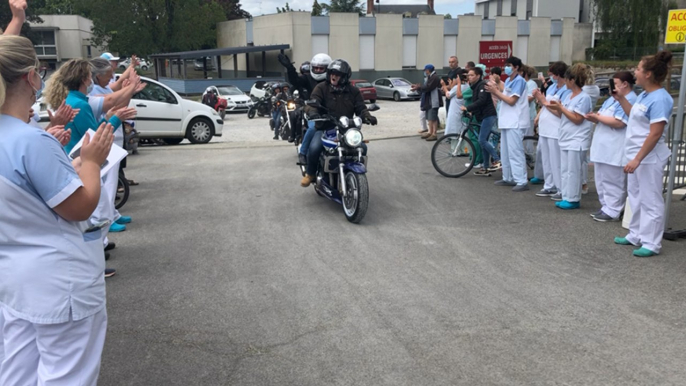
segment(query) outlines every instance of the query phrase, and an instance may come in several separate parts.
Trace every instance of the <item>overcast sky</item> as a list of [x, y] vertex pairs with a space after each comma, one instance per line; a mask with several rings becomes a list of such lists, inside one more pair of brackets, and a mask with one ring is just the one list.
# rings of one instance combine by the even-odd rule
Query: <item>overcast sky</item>
[[[247, 11], [254, 16], [276, 13], [276, 7], [284, 7], [287, 1], [291, 9], [307, 11], [310, 11], [314, 0], [241, 0], [242, 9]], [[454, 17], [457, 15], [474, 12], [475, 9], [474, 0], [435, 0], [435, 9], [437, 14], [444, 14], [449, 13]], [[426, 0], [380, 0], [382, 5], [385, 4], [425, 4]], [[366, 0], [361, 0], [362, 5], [366, 7]], [[320, 0], [319, 2], [329, 3], [327, 0]]]

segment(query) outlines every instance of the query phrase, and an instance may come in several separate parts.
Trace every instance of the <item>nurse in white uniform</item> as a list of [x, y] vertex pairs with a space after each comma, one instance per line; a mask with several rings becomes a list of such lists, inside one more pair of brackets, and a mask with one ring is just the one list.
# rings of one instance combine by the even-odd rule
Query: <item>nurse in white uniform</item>
[[[594, 164], [595, 178], [595, 183], [601, 207], [600, 211], [592, 214], [593, 219], [600, 222], [607, 222], [618, 221], [626, 200], [626, 175], [624, 171], [624, 144], [628, 117], [617, 100], [611, 96], [604, 103], [597, 113], [589, 113], [585, 118], [596, 125], [591, 147], [590, 158]], [[632, 90], [635, 83], [634, 75], [627, 71], [615, 73], [612, 80], [615, 93], [627, 99], [632, 105], [638, 96]]]
[[107, 324], [105, 304], [104, 259], [98, 227], [85, 222], [97, 204], [100, 190], [100, 165], [106, 158], [113, 140], [112, 126], [99, 128], [97, 133], [82, 149], [77, 172], [59, 142], [51, 135], [26, 123], [27, 114], [41, 85], [36, 54], [32, 43], [24, 37], [0, 36], [0, 169], [0, 315], [0, 385], [96, 385]]
[[494, 183], [499, 186], [513, 186], [512, 190], [517, 192], [529, 190], [523, 143], [523, 138], [530, 125], [528, 94], [526, 82], [518, 73], [523, 64], [519, 58], [512, 56], [505, 61], [505, 73], [509, 76], [505, 83], [503, 92], [492, 82], [487, 83], [486, 90], [503, 102], [499, 110], [498, 123], [501, 133], [501, 151], [502, 173], [503, 179]]
[[534, 90], [533, 94], [536, 98], [541, 106], [539, 114], [539, 142], [538, 147], [541, 151], [544, 175], [544, 186], [536, 195], [540, 197], [550, 197], [555, 201], [561, 201], [561, 171], [560, 162], [559, 131], [561, 118], [550, 111], [548, 107], [552, 101], [561, 101], [569, 93], [564, 76], [568, 66], [563, 62], [559, 61], [552, 64], [549, 68], [549, 76], [553, 83], [546, 91], [546, 96], [542, 95], [538, 90]]
[[589, 95], [582, 91], [582, 86], [586, 83], [587, 71], [585, 64], [576, 64], [567, 70], [565, 76], [567, 87], [571, 90], [560, 103], [556, 102], [551, 103], [548, 109], [555, 114], [561, 117], [559, 146], [561, 153], [561, 185], [562, 201], [556, 202], [556, 206], [562, 210], [579, 209], [581, 199], [583, 174], [582, 169], [586, 152], [590, 149], [591, 139], [591, 123], [585, 119], [586, 115], [592, 111], [591, 99]]
[[628, 191], [629, 203], [633, 212], [628, 235], [624, 237], [615, 237], [615, 244], [641, 246], [633, 251], [633, 255], [639, 257], [649, 257], [660, 253], [665, 222], [664, 213], [663, 183], [664, 169], [671, 154], [665, 140], [674, 102], [672, 97], [661, 85], [667, 75], [672, 58], [671, 51], [662, 51], [653, 56], [643, 57], [635, 72], [636, 82], [646, 90], [640, 94], [633, 105], [625, 98], [618, 96], [617, 98], [625, 112], [629, 115], [625, 143], [625, 157], [626, 165], [624, 170], [628, 175]]

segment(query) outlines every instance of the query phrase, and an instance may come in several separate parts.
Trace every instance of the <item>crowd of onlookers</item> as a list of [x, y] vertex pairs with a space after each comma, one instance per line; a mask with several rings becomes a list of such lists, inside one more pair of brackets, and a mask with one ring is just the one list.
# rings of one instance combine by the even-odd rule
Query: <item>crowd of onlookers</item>
[[[132, 219], [119, 213], [114, 203], [125, 163], [124, 150], [120, 157], [108, 159], [113, 146], [125, 147], [125, 132], [132, 132], [136, 110], [128, 107], [132, 96], [147, 86], [135, 72], [136, 57], [125, 72], [117, 77], [114, 73], [118, 58], [108, 53], [92, 60], [74, 59], [62, 64], [49, 78], [47, 86], [43, 81], [39, 62], [31, 40], [18, 35], [25, 20], [26, 0], [9, 0], [13, 18], [0, 38], [0, 148], [0, 323], [0, 385], [49, 384], [72, 385], [94, 385], [97, 380], [107, 324], [104, 280], [116, 272], [105, 268], [105, 261], [116, 245], [108, 239], [108, 233], [124, 231]], [[33, 106], [40, 96], [48, 108], [50, 122], [44, 130], [38, 123], [39, 115]]]
[[[487, 76], [485, 66], [469, 63], [465, 69], [459, 68], [457, 57], [450, 57], [450, 74], [442, 80], [431, 64], [426, 65], [424, 82], [412, 86], [421, 93], [421, 138], [436, 142], [439, 122], [438, 113], [445, 95], [446, 121], [445, 134], [459, 134], [472, 119], [480, 124], [478, 141], [482, 160], [474, 174], [490, 176], [493, 171], [502, 170], [502, 179], [494, 182], [496, 186], [510, 186], [514, 192], [528, 191], [531, 185], [542, 185], [536, 196], [552, 198], [557, 208], [565, 210], [579, 209], [584, 194], [588, 193], [588, 161], [594, 164], [595, 183], [602, 209], [590, 215], [594, 220], [602, 222], [620, 221], [627, 199], [632, 212], [629, 235], [613, 240], [618, 244], [635, 246], [634, 256], [647, 257], [660, 253], [664, 225], [663, 170], [671, 153], [665, 142], [674, 101], [663, 86], [673, 57], [669, 51], [660, 51], [655, 55], [643, 57], [634, 72], [620, 71], [612, 76], [609, 96], [598, 110], [594, 111], [601, 94], [590, 66], [580, 63], [569, 66], [563, 62], [552, 63], [547, 70], [547, 78], [514, 56], [506, 59], [504, 68], [490, 68]], [[533, 179], [528, 178], [526, 153], [524, 137], [528, 135], [537, 135], [536, 160]], [[499, 152], [488, 138], [495, 132], [500, 134]], [[634, 84], [645, 90], [638, 96], [634, 91]]]

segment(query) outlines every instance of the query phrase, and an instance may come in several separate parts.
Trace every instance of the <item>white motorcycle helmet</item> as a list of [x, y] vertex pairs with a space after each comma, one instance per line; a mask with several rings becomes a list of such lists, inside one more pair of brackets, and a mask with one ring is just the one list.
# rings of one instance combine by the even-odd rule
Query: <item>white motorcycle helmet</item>
[[326, 54], [321, 53], [314, 56], [310, 62], [310, 71], [312, 78], [319, 82], [325, 80], [327, 75], [327, 69], [332, 60], [330, 56]]

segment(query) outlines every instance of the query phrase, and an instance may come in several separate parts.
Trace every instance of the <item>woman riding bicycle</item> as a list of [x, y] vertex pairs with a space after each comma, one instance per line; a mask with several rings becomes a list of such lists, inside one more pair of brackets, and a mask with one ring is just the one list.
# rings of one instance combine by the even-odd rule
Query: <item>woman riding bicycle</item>
[[[485, 81], [483, 81], [483, 70], [477, 66], [469, 70], [468, 75], [468, 79], [474, 96], [473, 101], [469, 106], [462, 106], [461, 110], [473, 113], [476, 119], [481, 125], [481, 129], [479, 133], [479, 144], [482, 150], [483, 158], [482, 168], [474, 174], [488, 175], [489, 171], [494, 171], [500, 169], [501, 165], [499, 156], [494, 147], [488, 140], [491, 130], [495, 125], [497, 117], [496, 110], [492, 101], [491, 94], [485, 90]], [[491, 165], [491, 158], [494, 160]]]

